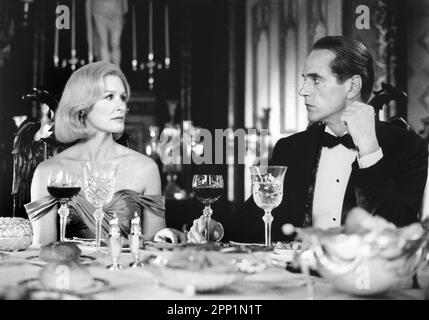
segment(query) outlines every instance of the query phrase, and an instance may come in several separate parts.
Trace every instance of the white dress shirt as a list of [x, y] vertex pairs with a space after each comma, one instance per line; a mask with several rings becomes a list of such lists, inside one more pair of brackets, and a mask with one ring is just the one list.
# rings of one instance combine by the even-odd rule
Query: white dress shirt
[[[313, 214], [312, 212], [313, 227], [324, 229], [332, 227], [339, 227], [341, 224], [341, 219], [342, 209], [345, 193], [352, 169], [352, 165], [358, 155], [356, 150], [349, 149], [340, 144], [332, 148], [322, 147], [316, 178], [313, 202]], [[378, 162], [383, 156], [381, 148], [374, 152], [358, 159], [359, 168], [366, 168], [371, 166]], [[335, 136], [335, 134], [326, 125], [325, 132]]]

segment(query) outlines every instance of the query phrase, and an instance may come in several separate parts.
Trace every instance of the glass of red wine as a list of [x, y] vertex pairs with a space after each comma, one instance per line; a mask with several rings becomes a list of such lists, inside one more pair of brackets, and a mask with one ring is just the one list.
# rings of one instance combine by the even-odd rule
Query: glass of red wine
[[211, 205], [220, 198], [223, 192], [224, 184], [222, 175], [209, 175], [204, 174], [200, 175], [193, 175], [192, 188], [196, 197], [205, 207], [203, 210], [203, 214], [205, 218], [205, 239], [208, 243], [210, 240], [210, 228], [211, 216], [213, 212]]
[[50, 194], [59, 201], [61, 205], [58, 210], [58, 214], [60, 218], [60, 241], [65, 241], [65, 234], [66, 230], [67, 218], [69, 214], [69, 210], [67, 204], [72, 198], [80, 192], [81, 186], [79, 177], [72, 173], [64, 170], [57, 169], [57, 170], [51, 170], [48, 179], [47, 189]]

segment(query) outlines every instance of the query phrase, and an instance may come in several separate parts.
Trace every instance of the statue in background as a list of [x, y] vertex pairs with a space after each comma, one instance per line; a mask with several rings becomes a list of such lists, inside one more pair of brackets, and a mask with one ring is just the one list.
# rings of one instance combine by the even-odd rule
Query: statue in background
[[124, 25], [125, 15], [128, 11], [128, 5], [127, 0], [87, 0], [87, 9], [91, 11], [92, 21], [94, 26], [96, 37], [94, 38], [95, 50], [95, 54], [99, 60], [113, 63], [120, 66], [121, 56], [121, 52], [120, 47], [122, 30]]

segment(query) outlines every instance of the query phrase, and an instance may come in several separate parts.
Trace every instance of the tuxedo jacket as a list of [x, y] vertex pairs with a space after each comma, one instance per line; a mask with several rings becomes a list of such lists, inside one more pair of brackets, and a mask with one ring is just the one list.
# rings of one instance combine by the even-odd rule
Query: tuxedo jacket
[[[376, 121], [376, 135], [384, 156], [374, 165], [364, 169], [360, 169], [356, 159], [352, 165], [352, 169], [344, 197], [341, 221], [342, 225], [348, 213], [355, 205], [361, 207], [373, 214], [381, 216], [399, 226], [403, 226], [418, 221], [420, 208], [427, 177], [428, 157], [428, 148], [426, 142], [416, 133], [385, 122]], [[274, 218], [272, 226], [272, 241], [284, 241], [291, 240], [282, 233], [281, 228], [283, 224], [290, 223], [298, 227], [311, 227], [314, 188], [321, 149], [321, 138], [326, 126], [320, 123], [315, 123], [306, 130], [280, 140], [276, 143], [269, 164], [287, 166], [284, 182], [283, 198], [281, 204], [271, 212]], [[263, 210], [257, 207], [251, 196], [237, 211], [232, 214], [225, 230], [225, 239], [246, 242], [264, 242]]]

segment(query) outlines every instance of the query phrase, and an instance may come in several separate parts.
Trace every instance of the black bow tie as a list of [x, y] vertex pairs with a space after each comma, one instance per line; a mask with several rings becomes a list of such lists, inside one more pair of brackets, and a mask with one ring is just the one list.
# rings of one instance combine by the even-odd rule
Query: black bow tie
[[356, 147], [350, 134], [346, 134], [341, 137], [334, 136], [326, 132], [323, 132], [322, 139], [322, 146], [324, 146], [330, 148], [339, 145], [337, 144], [341, 144], [350, 149], [356, 149]]

